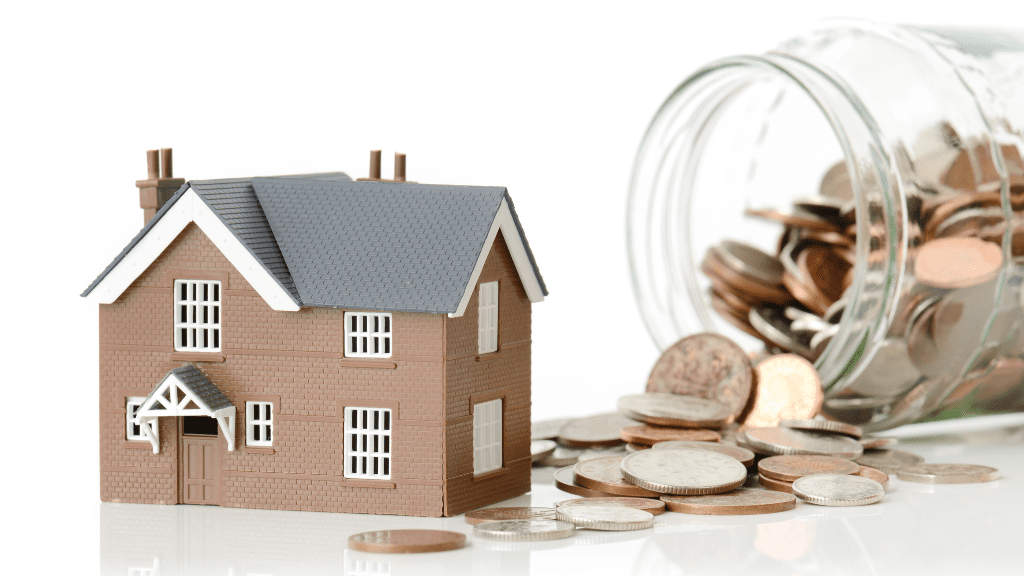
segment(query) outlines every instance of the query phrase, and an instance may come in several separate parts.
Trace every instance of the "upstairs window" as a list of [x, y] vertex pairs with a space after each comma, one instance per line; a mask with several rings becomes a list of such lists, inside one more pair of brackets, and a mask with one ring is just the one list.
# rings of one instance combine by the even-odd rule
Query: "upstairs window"
[[392, 355], [391, 341], [392, 337], [391, 313], [368, 313], [346, 312], [344, 317], [345, 327], [345, 356], [350, 357], [377, 358], [386, 358]]
[[246, 444], [249, 446], [272, 446], [272, 434], [273, 422], [272, 418], [273, 406], [272, 402], [264, 402], [246, 401]]
[[221, 348], [221, 285], [220, 281], [176, 280], [174, 289], [175, 299], [175, 350], [184, 351], [219, 352]]
[[488, 353], [497, 351], [498, 345], [498, 281], [479, 284], [479, 299], [478, 318], [479, 322], [478, 335], [478, 349], [480, 354]]

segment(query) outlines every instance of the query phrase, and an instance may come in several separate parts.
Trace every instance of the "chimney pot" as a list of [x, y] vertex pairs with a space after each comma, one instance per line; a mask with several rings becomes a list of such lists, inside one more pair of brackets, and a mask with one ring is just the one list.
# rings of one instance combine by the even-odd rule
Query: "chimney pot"
[[172, 148], [164, 148], [160, 150], [161, 174], [161, 178], [172, 178], [173, 171], [172, 166]]
[[406, 154], [395, 152], [394, 169], [394, 181], [399, 182], [406, 182]]
[[147, 150], [147, 158], [148, 178], [151, 180], [155, 180], [159, 178], [159, 165], [158, 150]]
[[370, 150], [370, 156], [369, 179], [374, 180], [380, 180], [381, 176], [381, 150]]

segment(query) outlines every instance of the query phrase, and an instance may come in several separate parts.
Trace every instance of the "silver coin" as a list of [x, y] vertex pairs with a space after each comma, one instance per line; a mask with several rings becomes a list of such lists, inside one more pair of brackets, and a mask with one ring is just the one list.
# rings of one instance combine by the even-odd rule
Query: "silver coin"
[[560, 431], [558, 443], [565, 446], [580, 447], [615, 446], [623, 443], [620, 437], [621, 428], [637, 425], [636, 421], [630, 419], [620, 413], [608, 413], [575, 420], [565, 425]]
[[570, 537], [576, 532], [576, 527], [573, 523], [556, 520], [534, 519], [526, 520], [510, 520], [487, 522], [475, 525], [473, 531], [475, 537], [488, 540], [507, 541], [535, 541], [554, 540]]
[[638, 530], [654, 527], [654, 515], [646, 511], [632, 508], [617, 506], [583, 506], [567, 503], [556, 508], [556, 518], [562, 521], [569, 522], [580, 528], [616, 531]]
[[897, 471], [897, 477], [902, 481], [933, 484], [956, 484], [990, 482], [1000, 478], [999, 469], [980, 465], [937, 463], [935, 464], [920, 464], [903, 467]]
[[551, 466], [560, 467], [573, 465], [578, 461], [579, 457], [588, 452], [586, 448], [577, 448], [562, 446], [556, 446], [555, 450], [547, 457], [541, 461], [541, 466]]
[[619, 411], [630, 418], [654, 425], [671, 425], [683, 427], [700, 427], [717, 428], [728, 423], [732, 418], [732, 410], [724, 404], [707, 399], [662, 392], [650, 392], [648, 393], [625, 396], [619, 399], [618, 404]]
[[809, 503], [825, 506], [858, 506], [872, 504], [881, 500], [885, 492], [881, 484], [876, 481], [859, 476], [836, 474], [817, 474], [800, 478], [793, 483], [793, 494], [799, 498]]
[[823, 197], [840, 200], [846, 202], [851, 202], [854, 198], [852, 186], [849, 174], [846, 166], [845, 161], [840, 161], [831, 167], [823, 177], [820, 186], [820, 193]]
[[750, 428], [745, 431], [745, 437], [750, 446], [763, 450], [776, 455], [797, 455], [801, 454], [822, 455], [851, 459], [859, 457], [863, 452], [863, 448], [859, 442], [851, 438], [832, 434], [809, 432], [787, 428]]
[[841, 434], [856, 439], [860, 439], [863, 435], [863, 431], [860, 427], [842, 422], [820, 419], [784, 419], [779, 422], [781, 427], [807, 431], [811, 431], [833, 433]]
[[730, 240], [725, 240], [713, 249], [722, 262], [738, 274], [769, 285], [778, 285], [782, 283], [783, 268], [781, 262], [775, 257], [753, 246]]
[[853, 460], [859, 464], [877, 469], [891, 475], [894, 474], [903, 467], [916, 465], [924, 462], [924, 458], [912, 453], [899, 450], [888, 449], [886, 450], [867, 450], [860, 456]]
[[543, 460], [554, 453], [558, 445], [552, 440], [533, 440], [531, 443], [531, 449], [532, 461], [535, 463]]
[[702, 449], [720, 453], [734, 458], [746, 467], [749, 467], [753, 462], [755, 458], [754, 452], [743, 447], [715, 442], [693, 441], [666, 441], [654, 444], [652, 448], [660, 450], [685, 448]]
[[544, 440], [548, 439], [553, 440], [558, 437], [563, 427], [573, 421], [572, 419], [563, 418], [534, 422], [531, 425], [531, 440]]
[[729, 491], [743, 484], [747, 477], [747, 468], [734, 458], [705, 449], [683, 449], [670, 450], [647, 450], [628, 455], [621, 463], [622, 476], [629, 482], [657, 493], [693, 495], [698, 494], [715, 494]]
[[778, 346], [807, 358], [811, 356], [810, 338], [806, 332], [796, 333], [792, 329], [790, 320], [785, 315], [783, 309], [773, 306], [759, 306], [751, 308], [748, 316], [748, 320], [755, 330], [774, 344]]

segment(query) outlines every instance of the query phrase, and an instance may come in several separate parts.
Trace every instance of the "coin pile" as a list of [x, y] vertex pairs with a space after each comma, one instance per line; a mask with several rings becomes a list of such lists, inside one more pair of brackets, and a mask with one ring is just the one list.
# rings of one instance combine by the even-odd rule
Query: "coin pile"
[[[901, 239], [889, 240], [893, 227], [882, 224], [884, 209], [878, 194], [864, 194], [860, 213], [872, 221], [857, 222], [856, 202], [845, 162], [836, 163], [823, 177], [817, 196], [798, 199], [787, 209], [747, 209], [747, 216], [779, 223], [782, 227], [774, 253], [729, 238], [707, 249], [700, 268], [709, 281], [708, 303], [726, 322], [764, 342], [768, 350], [788, 352], [813, 361], [820, 356], [837, 333], [849, 300], [848, 291], [854, 280], [858, 238], [862, 235], [862, 257], [866, 257], [865, 284], [892, 282], [886, 267], [894, 243], [899, 263], [909, 261], [907, 281], [898, 286], [897, 311], [873, 357], [831, 393], [825, 409], [842, 420], [869, 425], [873, 419], [885, 419], [887, 427], [907, 423], [971, 396], [975, 402], [994, 401], [1024, 380], [1024, 332], [1018, 328], [1024, 320], [1021, 306], [1000, 304], [993, 284], [999, 281], [1017, 291], [1024, 276], [1024, 163], [1013, 146], [1002, 149], [1010, 184], [1008, 197], [1004, 199], [999, 174], [986, 144], [966, 145], [947, 123], [926, 134], [942, 152], [909, 160], [917, 180], [906, 190], [905, 222], [905, 254]], [[950, 387], [948, 379], [966, 373], [956, 386]], [[1012, 262], [1005, 262], [1003, 244], [1008, 244]], [[1010, 275], [997, 280], [1003, 269]]]

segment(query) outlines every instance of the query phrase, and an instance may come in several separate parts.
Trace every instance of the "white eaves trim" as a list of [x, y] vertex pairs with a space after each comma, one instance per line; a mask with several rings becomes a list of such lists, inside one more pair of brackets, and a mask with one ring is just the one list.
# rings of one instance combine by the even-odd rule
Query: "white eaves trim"
[[87, 296], [87, 300], [105, 304], [113, 303], [164, 251], [189, 223], [194, 222], [267, 303], [273, 309], [279, 311], [297, 311], [301, 308], [292, 297], [245, 247], [199, 196], [190, 188], [154, 226]]
[[464, 314], [475, 289], [487, 257], [490, 252], [498, 231], [501, 231], [529, 300], [533, 303], [543, 301], [544, 297], [540, 282], [529, 259], [525, 246], [513, 219], [507, 201], [503, 199], [490, 229], [467, 286], [455, 313], [449, 313], [449, 317], [460, 317]]

